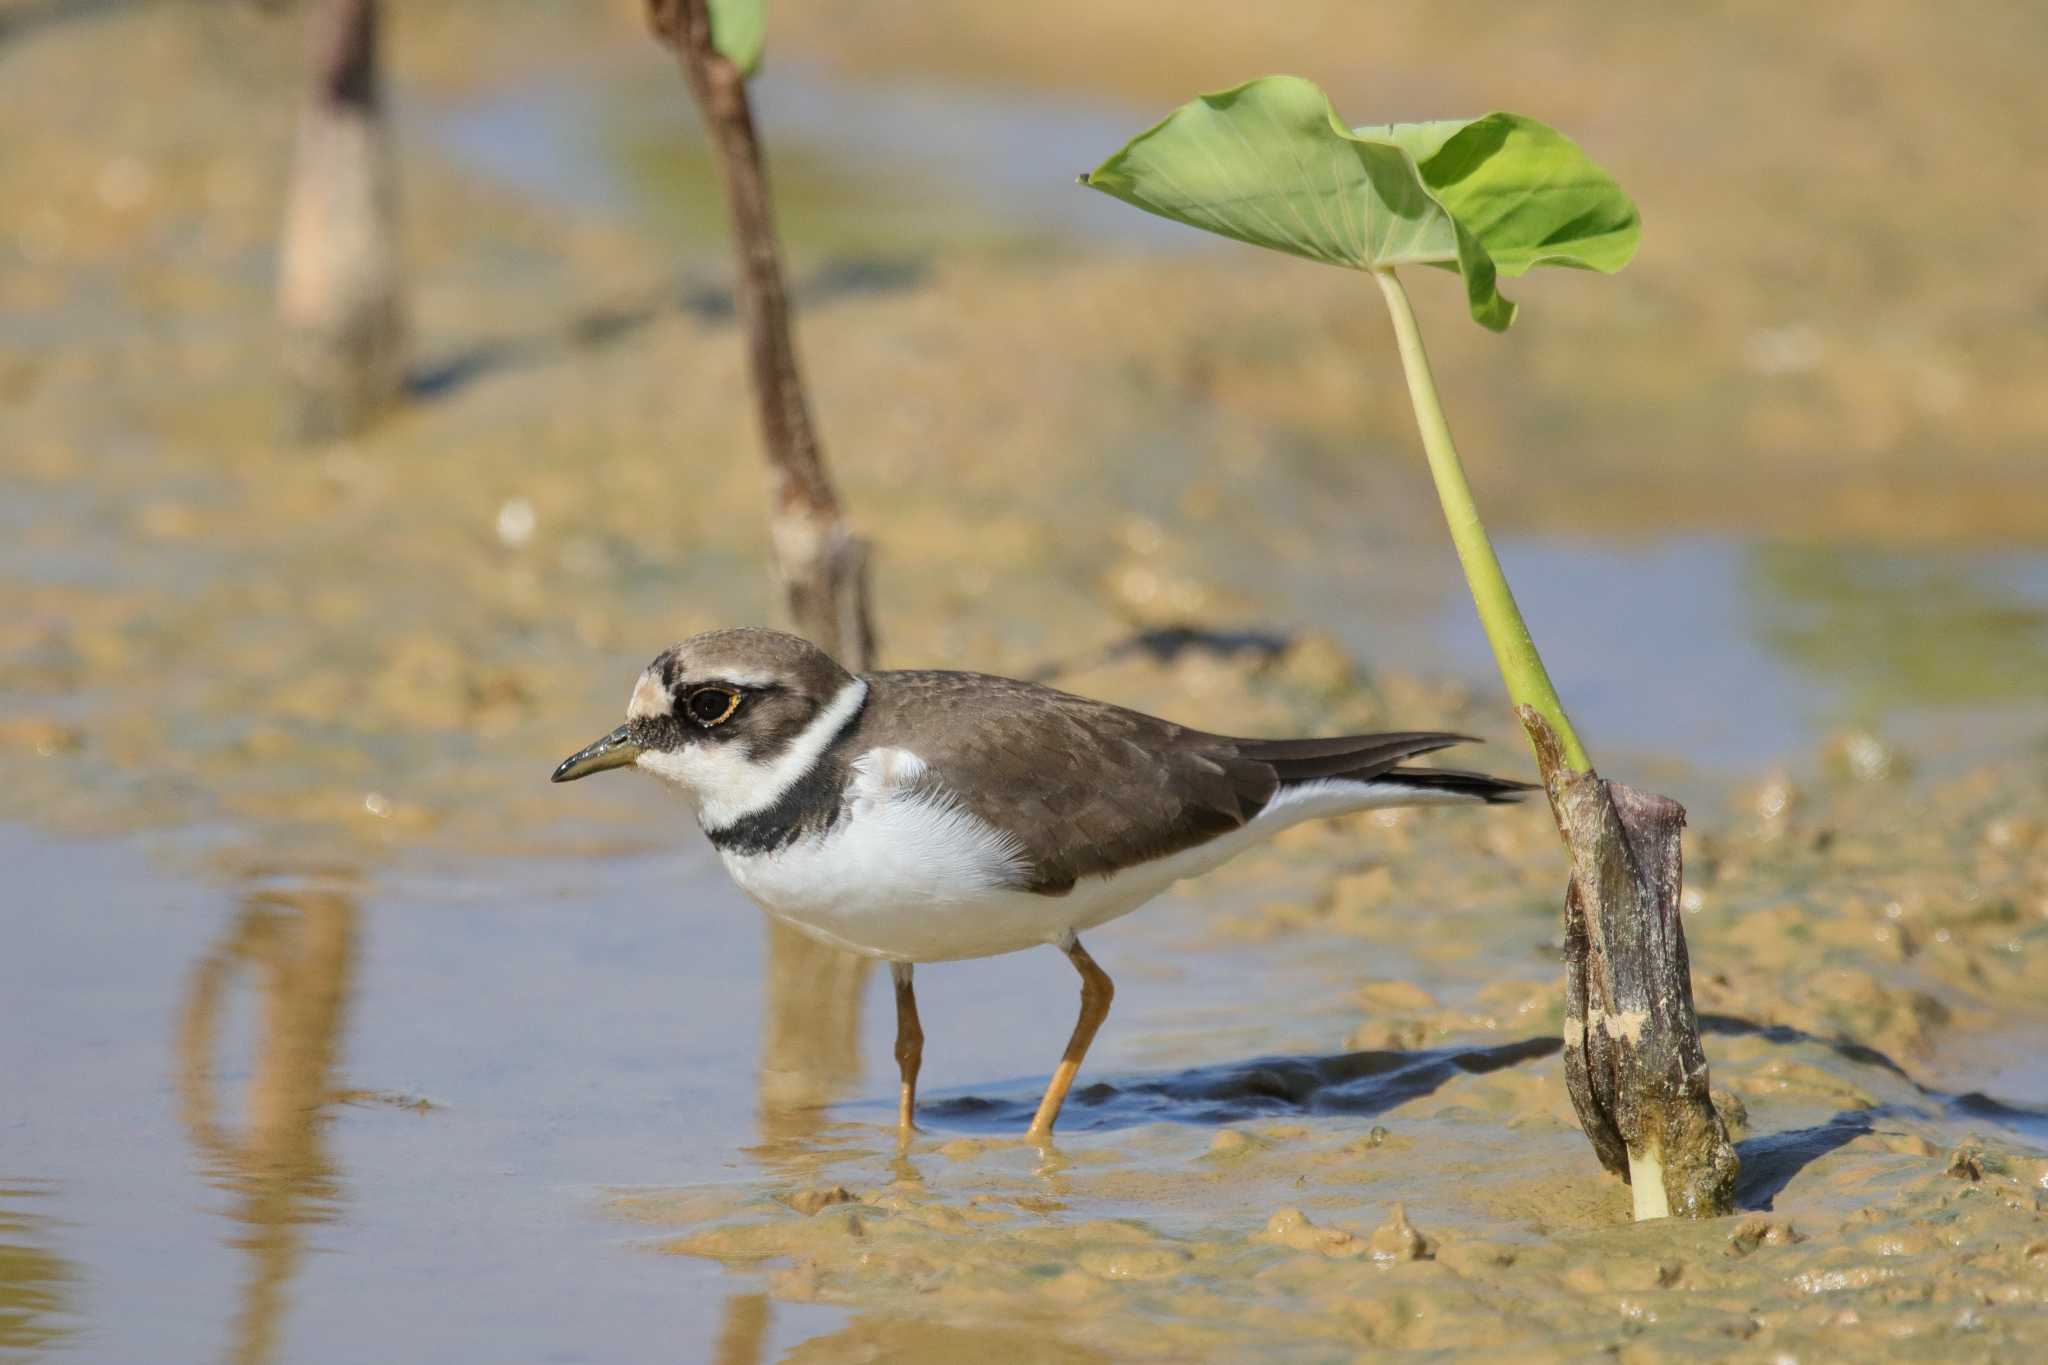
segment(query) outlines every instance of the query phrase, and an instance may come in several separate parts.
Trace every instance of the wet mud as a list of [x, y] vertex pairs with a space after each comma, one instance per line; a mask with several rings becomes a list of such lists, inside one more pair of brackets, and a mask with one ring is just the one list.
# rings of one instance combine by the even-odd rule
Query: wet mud
[[[920, 1136], [899, 1153], [879, 1102], [825, 1146], [762, 1152], [763, 1179], [751, 1189], [622, 1192], [616, 1215], [675, 1229], [652, 1249], [721, 1261], [786, 1300], [855, 1307], [879, 1338], [918, 1351], [918, 1322], [1042, 1324], [1042, 1348], [1114, 1358], [1261, 1355], [1314, 1360], [1345, 1349], [1428, 1349], [1477, 1358], [1510, 1344], [1561, 1361], [1607, 1350], [1655, 1360], [1711, 1350], [1920, 1359], [2005, 1358], [2040, 1348], [2048, 1252], [2048, 1109], [2038, 1093], [1995, 1095], [1946, 1078], [1982, 1074], [1983, 1048], [2029, 1048], [2041, 1025], [2044, 861], [2037, 843], [2013, 863], [1981, 855], [2012, 843], [2002, 814], [2039, 800], [2037, 763], [1962, 778], [1986, 799], [1977, 827], [1889, 851], [1880, 868], [1827, 851], [1836, 823], [1924, 825], [1928, 806], [1959, 814], [1958, 793], [1850, 782], [1803, 794], [1802, 814], [1785, 828], [1744, 828], [1740, 806], [1700, 842], [1724, 859], [1772, 857], [1773, 873], [1710, 874], [1686, 924], [1693, 944], [1717, 1104], [1734, 1122], [1743, 1171], [1732, 1218], [1628, 1226], [1626, 1189], [1597, 1172], [1565, 1097], [1557, 1035], [1553, 908], [1527, 929], [1523, 962], [1507, 949], [1428, 954], [1428, 940], [1515, 921], [1519, 876], [1445, 872], [1443, 839], [1470, 846], [1453, 822], [1411, 820], [1398, 862], [1433, 868], [1428, 886], [1327, 893], [1315, 904], [1212, 907], [1212, 930], [1223, 942], [1347, 941], [1360, 964], [1417, 952], [1418, 966], [1352, 992], [1358, 1032], [1402, 1035], [1407, 1046], [1103, 1074], [1079, 1090], [1053, 1150], [1017, 1142], [1035, 1097], [1029, 1081], [930, 1095]], [[1743, 929], [1790, 885], [1798, 885], [1799, 927], [1770, 936]], [[1313, 837], [1327, 855], [1370, 841], [1340, 831]], [[1966, 899], [1948, 871], [1967, 858], [1981, 882]], [[2022, 918], [1962, 909], [1985, 902], [2032, 907]], [[1300, 846], [1273, 856], [1297, 867], [1317, 852]]]

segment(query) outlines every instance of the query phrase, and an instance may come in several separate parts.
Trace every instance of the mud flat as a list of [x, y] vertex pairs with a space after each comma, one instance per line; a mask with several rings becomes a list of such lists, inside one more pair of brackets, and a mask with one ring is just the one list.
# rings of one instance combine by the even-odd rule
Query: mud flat
[[[1562, 1090], [1546, 889], [1515, 869], [1540, 863], [1540, 828], [1476, 835], [1447, 821], [1312, 836], [1243, 873], [1224, 901], [1294, 873], [1328, 888], [1313, 898], [1230, 911], [1206, 895], [1218, 952], [1258, 963], [1280, 942], [1308, 936], [1367, 980], [1329, 1001], [1358, 1019], [1338, 1050], [1097, 1076], [1051, 1156], [1014, 1141], [1031, 1104], [1029, 1084], [934, 1097], [925, 1134], [899, 1155], [877, 1112], [810, 1145], [764, 1148], [757, 1180], [716, 1190], [623, 1192], [614, 1213], [661, 1229], [648, 1250], [717, 1259], [779, 1300], [845, 1306], [860, 1315], [836, 1344], [939, 1353], [955, 1332], [987, 1331], [1053, 1359], [1259, 1355], [1295, 1360], [1366, 1348], [1446, 1351], [1479, 1359], [1505, 1346], [1558, 1361], [1606, 1350], [1654, 1360], [1719, 1350], [1918, 1359], [2021, 1358], [2048, 1342], [2048, 1112], [2037, 1093], [1992, 1095], [1952, 1079], [2028, 1067], [2041, 1031], [2048, 858], [2026, 811], [2040, 799], [2038, 762], [1972, 771], [1947, 784], [1842, 785], [1811, 793], [1786, 824], [1745, 827], [1739, 814], [1700, 838], [1701, 895], [1687, 915], [1716, 1086], [1742, 1115], [1740, 1214], [1711, 1222], [1628, 1225], [1626, 1191], [1596, 1173]], [[1188, 1031], [1144, 1044], [1159, 1059], [1199, 1054], [1206, 1041], [1190, 1019]], [[1417, 933], [1420, 917], [1455, 920], [1450, 933]], [[1869, 832], [1869, 845], [1842, 847], [1847, 827]]]

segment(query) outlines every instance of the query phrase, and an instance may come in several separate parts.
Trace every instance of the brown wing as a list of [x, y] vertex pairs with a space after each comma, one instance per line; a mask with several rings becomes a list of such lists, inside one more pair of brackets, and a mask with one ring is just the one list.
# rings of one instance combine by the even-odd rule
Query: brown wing
[[1023, 886], [1045, 894], [1063, 894], [1080, 878], [1108, 873], [1192, 847], [1247, 823], [1288, 783], [1335, 777], [1370, 778], [1404, 759], [1453, 744], [1463, 737], [1432, 732], [1296, 740], [1242, 740], [1208, 734], [1130, 710], [1028, 683], [985, 675], [932, 671], [878, 673], [859, 728], [861, 744], [907, 748], [925, 760], [931, 779], [978, 816], [1020, 837], [1031, 867]]

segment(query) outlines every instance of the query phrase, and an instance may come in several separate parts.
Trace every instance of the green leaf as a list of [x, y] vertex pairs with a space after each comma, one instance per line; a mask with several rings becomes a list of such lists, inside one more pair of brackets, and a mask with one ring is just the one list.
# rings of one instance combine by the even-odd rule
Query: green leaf
[[1463, 276], [1473, 319], [1497, 331], [1512, 323], [1516, 307], [1499, 294], [1495, 278], [1547, 263], [1611, 272], [1628, 263], [1640, 235], [1636, 209], [1625, 193], [1566, 137], [1534, 119], [1498, 112], [1481, 118], [1347, 128], [1318, 86], [1295, 76], [1271, 76], [1192, 101], [1132, 141], [1083, 178], [1083, 183], [1162, 216], [1257, 245], [1363, 271], [1421, 263], [1456, 270]]
[[1498, 111], [1464, 125], [1428, 158], [1416, 158], [1434, 196], [1483, 245], [1501, 273], [1517, 277], [1535, 265], [1559, 265], [1614, 273], [1633, 257], [1641, 233], [1637, 210], [1625, 192], [1566, 136], [1534, 119]]
[[708, 0], [712, 43], [717, 52], [732, 62], [744, 77], [751, 77], [760, 65], [766, 36], [766, 0]]

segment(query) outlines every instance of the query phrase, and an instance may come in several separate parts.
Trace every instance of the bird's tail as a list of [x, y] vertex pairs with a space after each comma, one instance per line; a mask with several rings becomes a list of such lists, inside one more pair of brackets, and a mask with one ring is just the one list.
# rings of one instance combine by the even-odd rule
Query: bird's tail
[[1282, 791], [1328, 781], [1356, 782], [1414, 792], [1420, 802], [1473, 799], [1492, 804], [1515, 802], [1534, 785], [1471, 771], [1401, 766], [1403, 761], [1463, 742], [1473, 742], [1470, 736], [1446, 732], [1403, 732], [1387, 734], [1288, 740], [1237, 740], [1239, 754], [1271, 766]]
[[1466, 770], [1397, 767], [1380, 774], [1371, 780], [1379, 783], [1408, 788], [1427, 794], [1472, 797], [1490, 804], [1516, 803], [1528, 792], [1539, 789], [1537, 785]]

